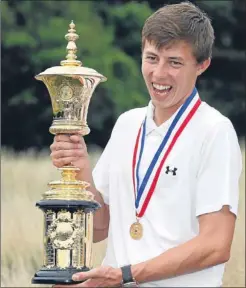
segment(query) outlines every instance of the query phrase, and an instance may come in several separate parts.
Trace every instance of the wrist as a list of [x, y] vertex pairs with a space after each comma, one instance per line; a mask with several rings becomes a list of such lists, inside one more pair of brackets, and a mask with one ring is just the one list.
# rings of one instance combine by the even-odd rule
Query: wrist
[[124, 266], [120, 268], [122, 272], [122, 282], [121, 280], [122, 287], [138, 287], [138, 284], [135, 278], [133, 277], [132, 272], [132, 267], [131, 265], [128, 265]]
[[116, 268], [115, 270], [117, 285], [121, 285], [122, 281], [122, 276], [123, 278], [122, 273], [122, 272], [121, 268]]
[[147, 269], [147, 262], [140, 262], [142, 263], [135, 264], [131, 266], [132, 277], [138, 282], [136, 283], [142, 283], [147, 282], [149, 281], [148, 276], [149, 278], [149, 269]]
[[85, 160], [86, 159], [81, 159], [81, 164], [77, 166], [80, 170], [77, 173], [77, 177], [76, 175], [77, 180], [84, 181], [86, 181], [90, 183], [92, 178], [92, 172], [91, 165], [89, 159]]

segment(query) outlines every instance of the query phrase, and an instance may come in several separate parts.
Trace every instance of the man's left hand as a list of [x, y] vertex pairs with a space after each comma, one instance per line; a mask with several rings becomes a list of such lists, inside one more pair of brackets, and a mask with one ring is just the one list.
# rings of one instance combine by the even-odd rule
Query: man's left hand
[[56, 285], [52, 286], [55, 288], [76, 287], [116, 287], [121, 285], [122, 277], [122, 273], [120, 268], [114, 268], [107, 266], [100, 266], [102, 267], [95, 268], [91, 270], [86, 272], [82, 272], [74, 274], [72, 278], [75, 281], [84, 281], [84, 282], [72, 285]]

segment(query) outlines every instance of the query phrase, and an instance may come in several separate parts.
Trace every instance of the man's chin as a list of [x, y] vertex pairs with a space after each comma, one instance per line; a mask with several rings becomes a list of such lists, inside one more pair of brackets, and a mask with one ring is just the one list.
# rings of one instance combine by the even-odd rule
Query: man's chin
[[167, 106], [171, 103], [167, 103], [170, 102], [168, 98], [166, 97], [164, 96], [166, 95], [159, 95], [151, 94], [150, 97], [153, 103], [154, 103], [164, 106], [162, 105]]
[[176, 107], [174, 106], [179, 106], [178, 103], [173, 103], [173, 102], [162, 99], [156, 99], [156, 97], [152, 97], [151, 95], [151, 101], [154, 107], [157, 107], [161, 109], [170, 109]]

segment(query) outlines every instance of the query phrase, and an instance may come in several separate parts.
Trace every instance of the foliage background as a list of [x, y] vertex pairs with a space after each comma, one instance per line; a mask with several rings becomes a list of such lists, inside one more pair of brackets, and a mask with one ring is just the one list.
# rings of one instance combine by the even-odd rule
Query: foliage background
[[[10, 0], [1, 2], [2, 38], [1, 45], [2, 83], [2, 146], [1, 173], [2, 179], [1, 183], [2, 193], [1, 230], [2, 234], [1, 249], [2, 258], [1, 287], [30, 287], [30, 280], [42, 263], [42, 213], [35, 206], [35, 202], [40, 199], [42, 193], [47, 189], [46, 183], [59, 178], [59, 174], [50, 162], [48, 149], [53, 137], [48, 131], [52, 121], [51, 105], [48, 93], [43, 83], [35, 80], [34, 76], [49, 67], [58, 65], [66, 56], [66, 41], [64, 37], [67, 31], [69, 22], [73, 19], [80, 38], [77, 42], [78, 56], [85, 66], [93, 68], [107, 77], [108, 81], [99, 85], [94, 93], [90, 106], [88, 120], [91, 132], [86, 138], [93, 163], [97, 160], [110, 135], [113, 126], [120, 113], [137, 106], [145, 106], [149, 99], [141, 74], [141, 29], [146, 18], [156, 9], [167, 3], [176, 3], [182, 1], [129, 1], [125, 0], [85, 1], [53, 1], [45, 0], [27, 1]], [[197, 85], [202, 99], [206, 101], [231, 119], [240, 138], [245, 136], [245, 45], [245, 1], [209, 1], [192, 1], [207, 12], [212, 19], [216, 35], [212, 64], [199, 80]], [[240, 198], [239, 213], [231, 258], [226, 268], [223, 287], [245, 287], [245, 169], [240, 182]], [[94, 266], [99, 265], [104, 254], [106, 242], [105, 241], [94, 246]], [[93, 150], [95, 145], [101, 149]]]
[[[74, 20], [80, 38], [77, 42], [78, 52], [78, 59], [82, 60], [84, 65], [95, 69], [107, 77], [108, 81], [99, 85], [92, 98], [88, 118], [88, 123], [92, 131], [86, 138], [88, 144], [94, 144], [104, 147], [110, 135], [113, 126], [119, 114], [131, 108], [146, 105], [149, 98], [142, 77], [140, 69], [141, 61], [141, 30], [145, 20], [154, 10], [167, 3], [176, 3], [181, 1], [124, 1], [120, 0], [96, 1], [24, 1], [10, 0], [1, 2], [2, 20], [2, 119], [2, 145], [19, 150], [35, 147], [41, 149], [50, 145], [52, 141], [52, 135], [47, 131], [52, 121], [52, 114], [50, 101], [48, 93], [43, 83], [35, 80], [34, 76], [49, 67], [58, 65], [66, 56], [66, 41], [63, 36], [67, 33], [69, 21]], [[216, 37], [212, 65], [200, 78], [197, 85], [202, 99], [218, 109], [231, 119], [239, 135], [244, 135], [245, 128], [245, 74], [244, 70], [245, 64], [245, 30], [244, 19], [246, 8], [245, 1], [215, 1], [192, 1], [208, 13], [214, 26]]]

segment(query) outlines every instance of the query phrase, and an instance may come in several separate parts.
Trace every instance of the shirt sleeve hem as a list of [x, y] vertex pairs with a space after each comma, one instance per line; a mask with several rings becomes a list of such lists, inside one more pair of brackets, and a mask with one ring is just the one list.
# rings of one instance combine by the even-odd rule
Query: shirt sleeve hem
[[231, 212], [237, 216], [237, 209], [238, 208], [234, 207], [228, 203], [225, 203], [221, 204], [216, 204], [203, 207], [196, 210], [196, 217], [200, 216], [204, 214], [220, 211], [223, 207], [224, 206], [229, 206], [230, 212]]
[[105, 204], [109, 205], [109, 197], [106, 195], [101, 191], [98, 192], [101, 194], [101, 195], [103, 199]]

